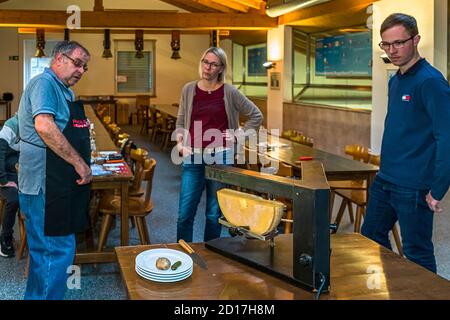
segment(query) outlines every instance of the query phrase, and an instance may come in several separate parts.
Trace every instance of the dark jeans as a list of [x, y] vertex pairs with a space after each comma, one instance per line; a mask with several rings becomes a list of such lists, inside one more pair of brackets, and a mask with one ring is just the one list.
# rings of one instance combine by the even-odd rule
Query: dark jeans
[[[217, 191], [225, 187], [223, 183], [216, 181], [205, 179], [205, 165], [201, 154], [185, 158], [182, 165], [181, 188], [179, 203], [179, 214], [177, 222], [177, 240], [182, 239], [188, 242], [192, 242], [193, 236], [193, 230], [194, 220], [199, 202], [204, 189], [206, 188], [206, 206], [205, 213], [206, 219], [204, 233], [204, 242], [220, 237], [222, 228], [218, 221], [221, 215], [219, 204], [217, 198]], [[219, 152], [220, 160], [215, 163], [219, 164], [233, 164], [232, 153], [229, 151], [223, 153], [223, 159]]]
[[0, 235], [0, 239], [3, 239], [7, 237], [11, 237], [13, 234], [13, 229], [15, 222], [16, 216], [19, 206], [18, 193], [18, 189], [11, 187], [0, 187], [0, 194], [4, 199], [6, 204], [5, 205], [2, 224], [2, 229]]
[[432, 239], [432, 234], [434, 213], [429, 208], [425, 199], [428, 190], [418, 190], [399, 186], [388, 182], [377, 176], [376, 177], [370, 189], [370, 197], [364, 223], [361, 230], [362, 234], [391, 250], [391, 245], [388, 236], [389, 232], [393, 227], [397, 220], [399, 221], [402, 239], [403, 250], [408, 259], [424, 267], [433, 272], [436, 272], [436, 264]]

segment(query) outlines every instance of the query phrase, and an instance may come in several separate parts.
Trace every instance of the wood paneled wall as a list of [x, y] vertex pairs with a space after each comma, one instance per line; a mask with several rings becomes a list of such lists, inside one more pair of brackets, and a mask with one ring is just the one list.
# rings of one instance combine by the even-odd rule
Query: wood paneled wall
[[295, 129], [303, 132], [303, 134], [314, 139], [314, 147], [335, 154], [344, 155], [344, 147], [348, 144], [360, 144], [370, 148], [370, 135], [371, 115], [369, 111], [350, 110], [333, 108], [308, 106], [290, 103], [284, 103], [283, 122], [283, 130], [291, 129]]
[[[371, 115], [370, 111], [366, 111], [321, 107], [308, 106], [294, 103], [284, 103], [283, 122], [283, 130], [294, 129], [303, 132], [303, 134], [314, 139], [314, 146], [325, 151], [340, 155], [344, 155], [344, 147], [348, 144], [360, 144], [370, 148], [370, 135]], [[251, 99], [260, 109], [264, 116], [264, 126], [266, 126], [267, 120], [267, 104], [265, 99], [252, 97]]]

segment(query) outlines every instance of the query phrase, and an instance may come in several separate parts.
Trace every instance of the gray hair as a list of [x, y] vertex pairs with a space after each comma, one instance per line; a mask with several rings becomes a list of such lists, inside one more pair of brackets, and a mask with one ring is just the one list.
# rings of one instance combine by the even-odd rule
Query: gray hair
[[211, 53], [218, 57], [221, 64], [222, 64], [223, 70], [218, 76], [218, 81], [223, 82], [225, 82], [226, 77], [227, 63], [227, 56], [225, 52], [222, 48], [216, 47], [209, 47], [203, 54], [199, 62], [199, 71], [200, 79], [202, 76], [202, 61], [208, 53]]
[[79, 43], [75, 41], [69, 41], [65, 40], [57, 43], [54, 48], [51, 55], [52, 59], [50, 63], [51, 66], [55, 61], [55, 59], [58, 54], [62, 54], [69, 55], [76, 49], [81, 49], [87, 56], [91, 56], [88, 50], [83, 46]]

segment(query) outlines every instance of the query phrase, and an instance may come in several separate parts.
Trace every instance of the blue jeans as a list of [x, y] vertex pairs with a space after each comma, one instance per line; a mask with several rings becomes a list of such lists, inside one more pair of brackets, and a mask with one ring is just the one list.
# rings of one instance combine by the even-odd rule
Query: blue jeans
[[76, 247], [75, 234], [64, 236], [44, 236], [45, 196], [41, 190], [38, 195], [31, 195], [19, 193], [20, 207], [25, 216], [25, 221], [27, 241], [30, 257], [28, 279], [24, 299], [29, 300], [59, 300], [64, 299], [67, 286], [66, 282], [68, 277], [67, 269], [73, 262]]
[[[194, 220], [199, 202], [206, 186], [206, 207], [205, 214], [206, 218], [204, 234], [204, 242], [220, 237], [221, 231], [221, 225], [218, 223], [221, 213], [217, 198], [216, 192], [226, 186], [223, 183], [205, 179], [205, 162], [200, 153], [184, 158], [182, 166], [181, 189], [179, 200], [179, 213], [177, 223], [177, 240], [182, 239], [188, 242], [192, 242], [193, 236], [193, 228]], [[219, 159], [214, 163], [231, 165], [233, 162], [232, 152], [226, 151], [213, 155], [217, 159]]]
[[399, 186], [388, 182], [377, 176], [376, 177], [370, 189], [370, 196], [367, 210], [364, 222], [361, 231], [363, 235], [390, 249], [391, 245], [388, 236], [389, 231], [392, 229], [398, 219], [401, 231], [403, 249], [406, 257], [410, 260], [420, 265], [433, 272], [436, 272], [436, 263], [434, 253], [434, 247], [432, 241], [432, 234], [434, 213], [429, 208], [425, 199], [428, 190], [418, 190]]

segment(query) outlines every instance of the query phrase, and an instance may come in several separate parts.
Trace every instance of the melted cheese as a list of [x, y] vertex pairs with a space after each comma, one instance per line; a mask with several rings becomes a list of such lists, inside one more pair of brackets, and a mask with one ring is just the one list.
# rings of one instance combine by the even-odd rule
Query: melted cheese
[[229, 189], [220, 189], [217, 193], [219, 203], [221, 210], [228, 222], [236, 226], [249, 228], [250, 231], [256, 234], [263, 235], [268, 233], [276, 228], [280, 222], [283, 212], [284, 204], [277, 201], [267, 200], [255, 195], [250, 194]]

